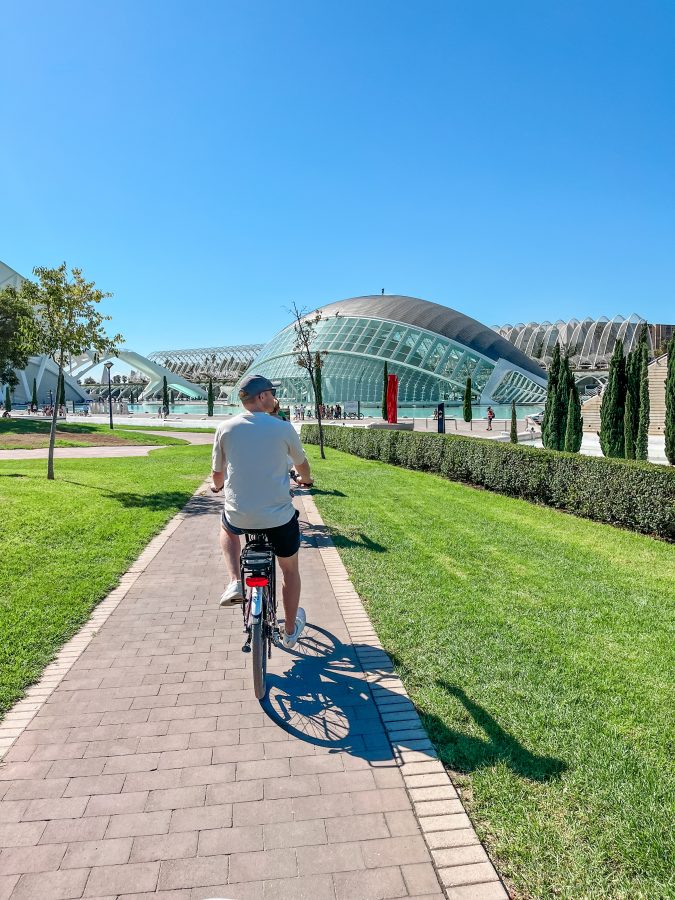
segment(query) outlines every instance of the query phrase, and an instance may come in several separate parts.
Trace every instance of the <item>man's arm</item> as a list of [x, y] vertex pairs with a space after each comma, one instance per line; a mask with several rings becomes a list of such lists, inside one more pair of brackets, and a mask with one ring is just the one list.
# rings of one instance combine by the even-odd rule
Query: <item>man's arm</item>
[[305, 462], [299, 465], [296, 465], [296, 470], [299, 477], [299, 482], [304, 485], [310, 486], [313, 484], [313, 480], [311, 476], [310, 466], [309, 462], [305, 459]]
[[222, 445], [220, 427], [214, 437], [214, 441], [212, 451], [212, 471], [211, 475], [212, 481], [212, 486], [211, 490], [215, 493], [219, 492], [224, 487], [225, 473], [226, 467], [225, 460], [225, 456]]

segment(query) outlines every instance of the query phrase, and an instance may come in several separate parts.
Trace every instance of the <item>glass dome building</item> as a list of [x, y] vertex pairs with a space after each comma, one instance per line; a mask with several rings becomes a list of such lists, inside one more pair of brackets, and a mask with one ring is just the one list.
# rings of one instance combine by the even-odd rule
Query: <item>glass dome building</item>
[[[321, 308], [321, 319], [316, 326], [313, 349], [325, 353], [322, 362], [322, 390], [324, 403], [331, 404], [359, 400], [367, 405], [381, 403], [384, 362], [399, 378], [399, 405], [428, 404], [462, 399], [469, 375], [477, 403], [537, 403], [545, 400], [546, 376], [539, 365], [490, 328], [457, 311], [425, 300], [400, 295], [371, 295], [335, 302]], [[262, 374], [280, 384], [278, 395], [282, 402], [307, 402], [312, 399], [308, 375], [298, 366], [294, 352], [295, 334], [292, 323], [278, 333], [258, 354], [248, 371]]]

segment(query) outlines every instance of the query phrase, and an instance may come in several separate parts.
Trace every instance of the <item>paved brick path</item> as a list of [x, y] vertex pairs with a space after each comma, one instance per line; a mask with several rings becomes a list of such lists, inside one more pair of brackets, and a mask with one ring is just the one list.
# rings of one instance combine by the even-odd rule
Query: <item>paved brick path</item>
[[217, 545], [219, 503], [208, 496], [195, 497], [155, 546], [147, 551], [85, 628], [6, 722], [5, 747], [12, 742], [0, 770], [0, 898], [148, 898], [199, 900], [206, 898], [348, 900], [411, 897], [487, 900], [507, 897], [374, 632], [309, 499], [300, 502], [301, 518], [307, 520], [302, 556], [303, 600], [310, 624], [297, 652], [275, 651], [271, 662], [269, 699], [263, 708], [252, 695], [249, 657], [241, 653], [241, 607], [218, 608], [224, 572]]

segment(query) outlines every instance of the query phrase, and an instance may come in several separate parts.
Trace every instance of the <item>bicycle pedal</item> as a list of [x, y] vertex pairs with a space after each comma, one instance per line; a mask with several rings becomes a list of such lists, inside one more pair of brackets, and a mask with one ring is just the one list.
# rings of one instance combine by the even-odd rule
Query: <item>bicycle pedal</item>
[[241, 648], [242, 652], [246, 653], [250, 653], [251, 652], [251, 648], [249, 643], [245, 643]]

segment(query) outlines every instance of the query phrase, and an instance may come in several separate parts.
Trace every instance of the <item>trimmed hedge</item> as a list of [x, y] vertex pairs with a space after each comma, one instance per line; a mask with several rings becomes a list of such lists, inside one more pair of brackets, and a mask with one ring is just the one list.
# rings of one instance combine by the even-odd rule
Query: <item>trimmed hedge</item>
[[[417, 470], [434, 472], [450, 479], [469, 483], [515, 497], [563, 509], [584, 517], [654, 535], [670, 541], [675, 540], [675, 469], [642, 462], [592, 457], [461, 436], [421, 432], [392, 431], [324, 425], [325, 445], [368, 459], [372, 459]], [[301, 435], [304, 443], [318, 444], [318, 426], [303, 425]]]

